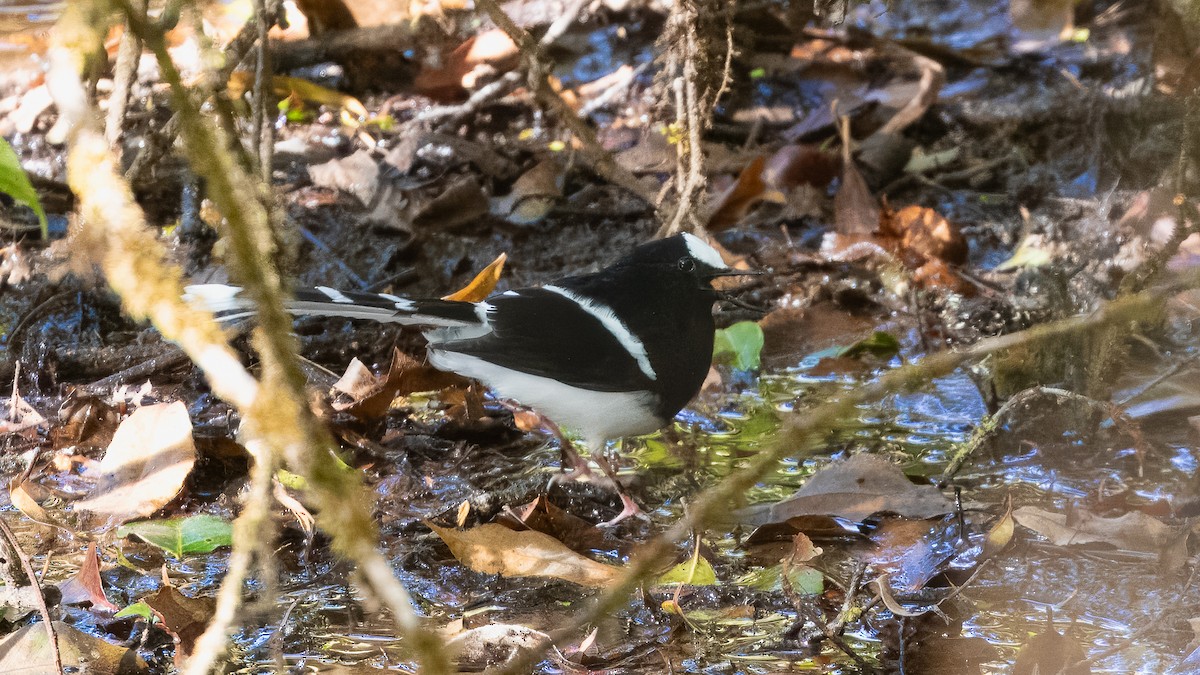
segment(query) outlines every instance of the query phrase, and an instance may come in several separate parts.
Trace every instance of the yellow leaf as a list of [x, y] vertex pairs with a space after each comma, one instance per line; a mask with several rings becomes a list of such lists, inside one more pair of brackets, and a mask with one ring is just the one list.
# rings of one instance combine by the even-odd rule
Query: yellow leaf
[[[271, 79], [272, 92], [282, 98], [294, 96], [307, 102], [339, 108], [348, 112], [360, 119], [368, 118], [369, 114], [365, 107], [357, 98], [316, 84], [303, 79], [283, 76], [276, 76]], [[237, 99], [253, 85], [253, 74], [239, 70], [230, 76], [227, 86], [231, 95]]]
[[469, 284], [458, 291], [452, 294], [443, 297], [444, 300], [467, 302], [478, 302], [487, 298], [493, 291], [502, 273], [506, 258], [506, 253], [501, 253], [496, 259], [475, 276]]

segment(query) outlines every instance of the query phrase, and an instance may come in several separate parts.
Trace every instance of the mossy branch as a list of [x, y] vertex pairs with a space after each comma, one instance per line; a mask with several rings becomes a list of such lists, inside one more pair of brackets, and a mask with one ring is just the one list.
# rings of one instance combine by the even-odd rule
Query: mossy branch
[[334, 444], [306, 407], [302, 377], [295, 365], [291, 321], [282, 309], [283, 283], [271, 263], [272, 241], [262, 195], [266, 188], [234, 159], [219, 129], [199, 114], [199, 108], [168, 55], [162, 31], [126, 0], [116, 2], [131, 28], [156, 56], [165, 81], [169, 84], [189, 160], [195, 172], [206, 179], [210, 196], [224, 215], [234, 271], [259, 304], [261, 320], [254, 341], [264, 363], [261, 383], [247, 373], [211, 315], [182, 302], [182, 277], [178, 269], [166, 265], [165, 251], [151, 232], [105, 140], [97, 111], [88, 99], [79, 77], [86, 52], [100, 42], [110, 18], [106, 3], [71, 3], [55, 28], [47, 80], [69, 132], [68, 181], [78, 197], [82, 229], [79, 250], [92, 251], [132, 317], [151, 319], [166, 338], [176, 341], [204, 372], [216, 394], [236, 406], [243, 415], [242, 435], [256, 462], [249, 500], [237, 522], [229, 570], [220, 590], [217, 610], [185, 672], [207, 673], [223, 653], [229, 627], [236, 621], [243, 585], [259, 546], [270, 545], [262, 530], [270, 527], [270, 479], [283, 459], [308, 478], [323, 528], [333, 539], [335, 549], [355, 561], [394, 615], [401, 632], [428, 673], [449, 672], [446, 656], [418, 619], [408, 595], [376, 549], [377, 535], [367, 500], [355, 473], [337, 471], [327, 455]]

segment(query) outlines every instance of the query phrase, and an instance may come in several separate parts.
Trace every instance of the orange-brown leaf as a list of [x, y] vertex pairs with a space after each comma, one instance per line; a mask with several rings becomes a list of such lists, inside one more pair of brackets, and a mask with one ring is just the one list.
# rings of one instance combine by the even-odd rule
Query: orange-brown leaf
[[458, 291], [442, 298], [445, 300], [467, 302], [479, 302], [487, 298], [493, 291], [502, 273], [507, 256], [502, 252], [496, 259], [476, 275], [469, 284]]
[[764, 156], [758, 156], [740, 173], [735, 183], [722, 193], [716, 200], [714, 209], [707, 223], [707, 228], [710, 232], [722, 230], [733, 225], [744, 216], [751, 206], [761, 199], [767, 186], [763, 179], [763, 170], [766, 160]]
[[896, 211], [885, 211], [880, 222], [880, 229], [901, 239], [902, 247], [928, 258], [934, 258], [953, 264], [962, 264], [967, 261], [968, 251], [967, 243], [958, 227], [930, 208], [917, 205], [908, 205]]

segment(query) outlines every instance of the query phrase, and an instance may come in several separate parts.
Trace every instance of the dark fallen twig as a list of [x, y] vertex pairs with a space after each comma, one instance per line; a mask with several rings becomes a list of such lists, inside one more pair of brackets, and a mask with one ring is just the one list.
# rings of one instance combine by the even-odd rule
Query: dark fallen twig
[[83, 389], [95, 392], [108, 391], [115, 387], [148, 377], [190, 363], [190, 359], [182, 350], [175, 347], [167, 347], [161, 354], [124, 370], [112, 374], [84, 386]]

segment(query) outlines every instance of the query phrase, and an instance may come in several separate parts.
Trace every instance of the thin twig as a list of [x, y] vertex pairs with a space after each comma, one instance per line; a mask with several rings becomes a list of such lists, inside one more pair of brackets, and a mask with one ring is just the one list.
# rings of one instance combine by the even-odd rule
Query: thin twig
[[9, 547], [19, 560], [25, 575], [29, 578], [27, 583], [35, 588], [39, 611], [42, 617], [47, 633], [57, 675], [65, 675], [56, 632], [44, 594], [30, 560], [19, 545], [15, 534], [4, 519], [0, 516], [0, 532], [6, 540]]

